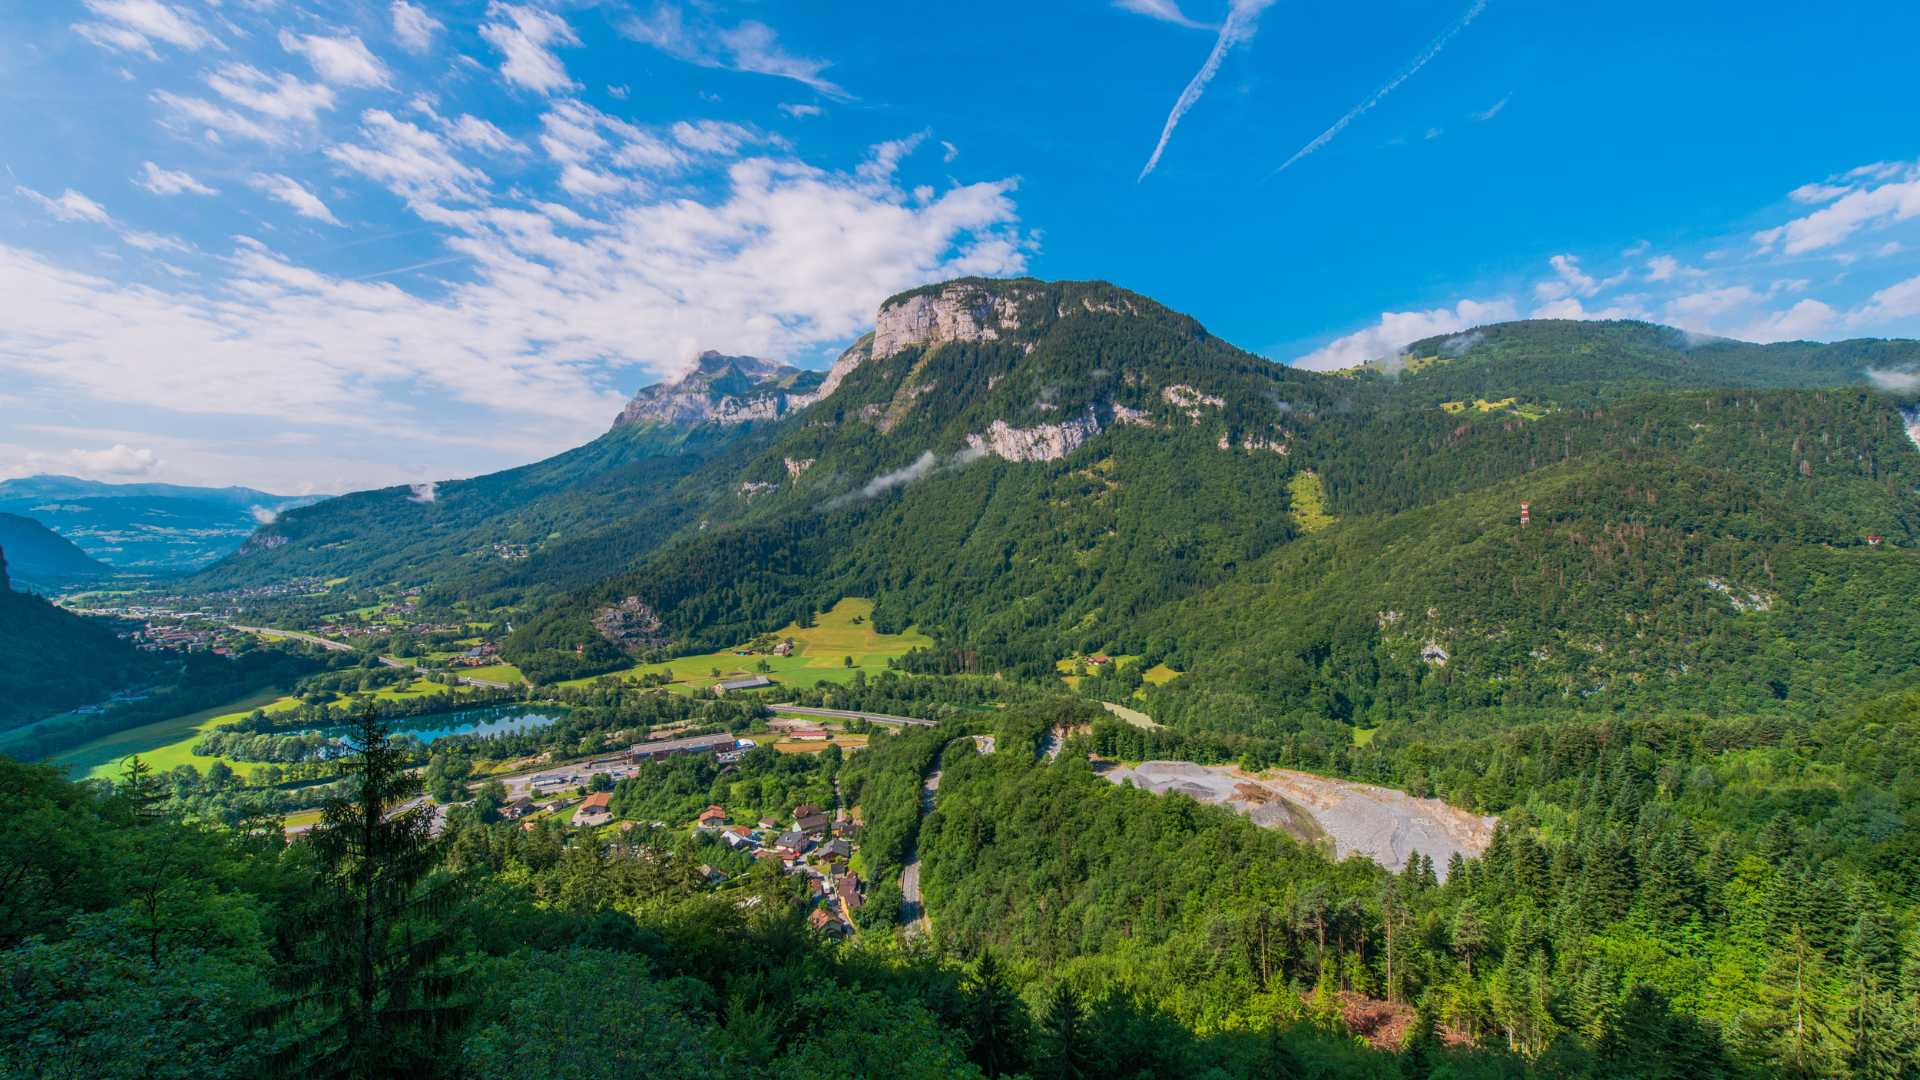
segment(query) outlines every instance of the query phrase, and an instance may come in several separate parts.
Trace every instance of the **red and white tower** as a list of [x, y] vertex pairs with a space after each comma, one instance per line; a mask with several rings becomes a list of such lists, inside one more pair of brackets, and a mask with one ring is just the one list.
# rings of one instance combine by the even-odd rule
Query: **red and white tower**
[[1530, 518], [1530, 503], [1523, 501], [1520, 505], [1520, 523], [1523, 528], [1528, 526]]

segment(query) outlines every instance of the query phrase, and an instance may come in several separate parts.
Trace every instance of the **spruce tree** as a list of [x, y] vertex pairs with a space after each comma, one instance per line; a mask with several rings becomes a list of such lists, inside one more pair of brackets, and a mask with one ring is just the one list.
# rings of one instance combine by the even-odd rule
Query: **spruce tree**
[[1085, 1012], [1077, 996], [1070, 986], [1063, 982], [1055, 986], [1040, 1019], [1033, 1075], [1041, 1080], [1085, 1080], [1097, 1074], [1092, 1042], [1085, 1021]]
[[449, 955], [457, 881], [433, 878], [442, 852], [432, 833], [433, 807], [420, 796], [421, 782], [371, 705], [356, 720], [346, 740], [352, 754], [340, 767], [350, 794], [330, 798], [305, 842], [316, 864], [316, 892], [307, 935], [298, 945], [301, 962], [289, 978], [291, 994], [274, 1013], [291, 1021], [298, 1034], [288, 1052], [315, 1075], [360, 1079], [420, 1075], [429, 1070], [466, 1011], [457, 970]]
[[972, 1041], [971, 1058], [990, 1078], [1022, 1071], [1026, 1067], [1029, 1020], [1025, 1008], [1009, 983], [1003, 969], [990, 950], [983, 950], [965, 987], [967, 1032]]

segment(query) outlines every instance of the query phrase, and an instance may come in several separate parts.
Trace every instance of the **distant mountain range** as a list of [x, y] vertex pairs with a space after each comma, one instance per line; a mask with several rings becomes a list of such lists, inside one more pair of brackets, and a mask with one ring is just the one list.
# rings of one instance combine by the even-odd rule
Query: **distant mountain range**
[[34, 519], [75, 543], [83, 552], [114, 570], [165, 575], [194, 572], [236, 549], [260, 524], [283, 510], [316, 502], [318, 498], [275, 495], [243, 487], [205, 488], [153, 483], [111, 484], [62, 476], [42, 475], [0, 482], [0, 511]]
[[[1527, 321], [1434, 338], [1361, 368], [1323, 374], [1281, 367], [1211, 336], [1197, 321], [1108, 283], [964, 280], [898, 295], [826, 375], [709, 353], [685, 379], [641, 392], [607, 436], [541, 464], [420, 491], [364, 492], [287, 513], [195, 581], [213, 587], [311, 575], [428, 586], [430, 601], [516, 610], [508, 655], [534, 678], [564, 678], [629, 664], [637, 649], [669, 653], [725, 646], [851, 595], [874, 597], [876, 628], [922, 627], [940, 646], [916, 665], [1049, 677], [1057, 660], [1095, 651], [1191, 673], [1145, 693], [1165, 717], [1265, 734], [1402, 718], [1441, 701], [1456, 711], [1503, 702], [1557, 708], [1621, 708], [1650, 698], [1763, 705], [1920, 664], [1920, 630], [1905, 613], [1920, 584], [1920, 455], [1908, 433], [1915, 402], [1875, 390], [1875, 376], [1920, 369], [1920, 342], [1748, 345], [1637, 322]], [[604, 633], [605, 613], [646, 609], [646, 639]]]

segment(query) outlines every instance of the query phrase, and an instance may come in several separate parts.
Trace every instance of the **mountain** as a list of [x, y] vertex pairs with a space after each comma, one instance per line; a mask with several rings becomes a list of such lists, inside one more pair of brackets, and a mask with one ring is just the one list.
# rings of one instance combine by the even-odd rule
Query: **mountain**
[[203, 488], [164, 484], [110, 484], [61, 476], [42, 475], [0, 482], [0, 511], [30, 517], [75, 542], [83, 551], [115, 569], [153, 574], [178, 574], [198, 569], [237, 549], [259, 524], [281, 510], [314, 502], [313, 498], [275, 495], [243, 487]]
[[49, 587], [96, 580], [111, 576], [115, 569], [93, 559], [70, 541], [33, 519], [9, 513], [0, 513], [0, 548], [10, 553], [12, 578], [16, 583]]
[[[1731, 603], [1705, 582], [1815, 565], [1825, 548], [1860, 549], [1869, 533], [1887, 538], [1874, 563], [1850, 561], [1798, 581], [1823, 590], [1805, 614], [1832, 634], [1848, 603], [1889, 596], [1914, 542], [1916, 454], [1894, 402], [1866, 388], [1865, 371], [1920, 360], [1915, 342], [1767, 345], [1691, 340], [1677, 330], [1634, 323], [1516, 322], [1418, 345], [1402, 369], [1320, 374], [1279, 367], [1210, 336], [1196, 321], [1108, 284], [963, 280], [901, 294], [880, 308], [874, 334], [851, 349], [831, 393], [778, 429], [769, 446], [700, 474], [710, 489], [733, 491], [629, 571], [544, 608], [509, 642], [509, 653], [529, 674], [559, 677], [617, 666], [629, 654], [718, 648], [850, 595], [875, 597], [877, 627], [920, 626], [942, 643], [936, 666], [1046, 677], [1058, 658], [1105, 650], [1202, 666], [1283, 643], [1308, 664], [1347, 629], [1330, 612], [1427, 611], [1438, 590], [1380, 591], [1383, 581], [1419, 581], [1422, 559], [1448, 566], [1441, 553], [1483, 551], [1446, 597], [1448, 614], [1421, 621], [1462, 639], [1515, 632], [1486, 613], [1504, 609], [1496, 584], [1544, 572], [1539, 561], [1460, 533], [1469, 522], [1506, 525], [1534, 489], [1547, 500], [1592, 489], [1578, 528], [1550, 516], [1528, 536], [1578, 544], [1651, 528], [1640, 505], [1712, 514], [1658, 532], [1679, 554], [1628, 575], [1630, 601], [1657, 579], [1687, 614]], [[1596, 630], [1634, 626], [1595, 586], [1613, 570], [1583, 566], [1586, 582], [1543, 610]], [[1354, 553], [1397, 537], [1417, 520], [1438, 523], [1437, 548], [1395, 547], [1406, 567], [1372, 566]], [[1577, 665], [1517, 675], [1488, 661], [1486, 675], [1589, 701]], [[1750, 677], [1779, 635], [1751, 636], [1746, 659], [1717, 666], [1713, 677]], [[1654, 661], [1594, 667], [1616, 674], [1612, 688], [1672, 674]], [[613, 613], [644, 610], [649, 630], [640, 640], [601, 633]], [[1886, 671], [1906, 654], [1892, 642], [1847, 671]], [[1368, 650], [1403, 651], [1410, 624], [1391, 634], [1375, 626]], [[1656, 660], [1685, 666], [1691, 639], [1678, 629]], [[1281, 567], [1313, 566], [1337, 549], [1342, 573], [1326, 580]], [[1321, 596], [1318, 605], [1273, 607], [1274, 588]], [[1321, 700], [1326, 684], [1264, 697], [1265, 702]], [[1345, 723], [1368, 720], [1371, 697], [1366, 705], [1329, 710]], [[1247, 609], [1270, 613], [1257, 627], [1229, 617]], [[1273, 635], [1286, 626], [1312, 628], [1282, 642]], [[1484, 670], [1472, 656], [1453, 671]]]
[[300, 577], [348, 578], [358, 585], [432, 585], [461, 596], [511, 595], [582, 585], [616, 572], [697, 516], [708, 501], [723, 494], [689, 478], [711, 463], [731, 461], [765, 443], [769, 430], [831, 386], [831, 376], [754, 359], [706, 353], [686, 376], [639, 391], [606, 434], [591, 443], [542, 462], [475, 478], [354, 493], [290, 511], [258, 529], [234, 554], [200, 574], [193, 584], [211, 587], [257, 584]]
[[615, 425], [652, 424], [684, 429], [708, 422], [725, 425], [774, 420], [815, 401], [826, 373], [796, 369], [779, 363], [746, 356], [727, 356], [710, 350], [699, 357], [693, 370], [678, 380], [654, 385], [638, 392], [617, 418]]
[[[12, 515], [0, 515], [0, 652], [8, 661], [0, 664], [0, 732], [58, 711], [96, 702], [139, 681], [155, 677], [164, 664], [120, 639], [109, 625], [72, 614], [31, 593], [14, 590], [23, 577], [24, 557], [10, 538], [45, 534], [37, 541], [19, 545], [21, 549], [61, 543], [58, 537], [29, 521], [30, 530], [11, 525]], [[97, 567], [68, 545], [66, 551]]]

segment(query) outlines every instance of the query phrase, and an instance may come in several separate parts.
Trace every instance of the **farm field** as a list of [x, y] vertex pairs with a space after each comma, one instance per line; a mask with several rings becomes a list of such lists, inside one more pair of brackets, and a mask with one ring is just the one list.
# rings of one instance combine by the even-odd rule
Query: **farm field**
[[[102, 737], [54, 757], [55, 763], [68, 766], [80, 778], [110, 777], [118, 773], [127, 757], [137, 754], [157, 772], [164, 772], [186, 763], [204, 772], [217, 758], [192, 755], [191, 747], [204, 731], [261, 709], [271, 712], [295, 706], [297, 700], [270, 689], [202, 711], [144, 725]], [[237, 774], [250, 774], [259, 765], [227, 761]]]
[[[817, 625], [805, 629], [791, 623], [774, 634], [775, 639], [791, 639], [796, 643], [792, 656], [742, 655], [743, 650], [729, 650], [679, 657], [662, 663], [644, 664], [610, 674], [569, 681], [560, 685], [577, 686], [612, 677], [631, 677], [671, 671], [676, 680], [668, 689], [682, 694], [705, 691], [721, 680], [763, 675], [786, 686], [809, 687], [819, 680], [845, 684], [858, 671], [872, 677], [886, 670], [887, 661], [933, 643], [931, 639], [912, 627], [899, 634], [882, 634], [872, 628], [872, 600], [848, 597], [817, 617]], [[759, 663], [765, 662], [770, 670], [759, 671]], [[851, 668], [844, 663], [849, 655], [854, 660]]]

